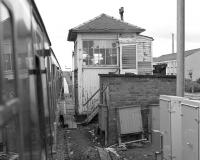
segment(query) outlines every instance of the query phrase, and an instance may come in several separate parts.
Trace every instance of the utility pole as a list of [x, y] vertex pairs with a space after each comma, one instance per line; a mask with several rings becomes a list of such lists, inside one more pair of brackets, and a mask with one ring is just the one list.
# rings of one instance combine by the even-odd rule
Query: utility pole
[[175, 53], [174, 48], [174, 33], [172, 33], [172, 53]]
[[184, 85], [184, 62], [185, 42], [185, 0], [177, 0], [177, 88], [176, 93], [177, 91], [177, 96], [183, 97], [184, 95], [185, 86]]

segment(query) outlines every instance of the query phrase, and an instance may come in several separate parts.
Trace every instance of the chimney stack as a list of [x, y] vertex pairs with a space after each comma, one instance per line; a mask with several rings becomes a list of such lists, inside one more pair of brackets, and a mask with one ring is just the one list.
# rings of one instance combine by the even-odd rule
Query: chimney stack
[[124, 21], [123, 12], [124, 14], [124, 7], [122, 7], [119, 9], [119, 13], [122, 21]]

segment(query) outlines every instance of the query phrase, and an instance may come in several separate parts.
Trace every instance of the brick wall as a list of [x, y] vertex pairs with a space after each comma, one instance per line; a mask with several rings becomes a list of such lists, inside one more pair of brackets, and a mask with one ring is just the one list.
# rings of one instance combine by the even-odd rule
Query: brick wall
[[[102, 88], [107, 85], [108, 85], [108, 91], [107, 93], [109, 98], [107, 100], [107, 105], [109, 106], [108, 115], [108, 125], [107, 129], [108, 137], [108, 144], [113, 144], [117, 142], [117, 125], [116, 112], [117, 114], [116, 108], [125, 106], [130, 105], [136, 105], [140, 106], [144, 108], [148, 107], [148, 105], [153, 104], [158, 104], [159, 102], [159, 96], [162, 95], [175, 95], [176, 93], [176, 77], [174, 76], [165, 76], [159, 77], [161, 76], [147, 75], [100, 75], [100, 85]], [[101, 95], [101, 103], [105, 103], [103, 99], [103, 95]]]

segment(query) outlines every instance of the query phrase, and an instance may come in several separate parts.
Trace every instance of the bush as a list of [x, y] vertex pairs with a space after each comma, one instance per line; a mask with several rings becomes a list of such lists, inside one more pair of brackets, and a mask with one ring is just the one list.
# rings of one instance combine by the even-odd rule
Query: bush
[[189, 79], [186, 79], [185, 82], [185, 91], [191, 93], [196, 92], [200, 92], [200, 83], [196, 82], [198, 81], [193, 81]]
[[185, 91], [191, 93], [192, 91], [192, 81], [190, 79], [186, 79], [185, 82]]
[[199, 77], [196, 81], [199, 85], [200, 83], [200, 79]]
[[195, 82], [194, 85], [194, 92], [200, 92], [200, 83]]

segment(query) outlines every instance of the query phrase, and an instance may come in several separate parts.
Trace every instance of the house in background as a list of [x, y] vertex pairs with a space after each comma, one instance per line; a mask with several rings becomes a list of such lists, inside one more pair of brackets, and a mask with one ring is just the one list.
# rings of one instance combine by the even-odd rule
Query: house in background
[[[200, 48], [196, 49], [194, 49], [186, 51], [185, 52], [185, 77], [186, 79], [190, 79], [194, 81], [200, 78], [200, 67], [199, 63], [200, 57]], [[155, 58], [153, 58], [153, 65], [163, 64], [167, 64], [166, 71], [166, 75], [176, 75], [177, 71], [176, 72], [177, 68], [176, 53], [172, 53], [174, 54], [169, 54], [163, 55], [159, 57]]]
[[153, 38], [146, 36], [140, 34], [146, 30], [136, 26], [114, 18], [105, 14], [101, 14], [101, 15], [89, 21], [69, 30], [68, 37], [68, 41], [74, 42], [74, 49], [72, 58], [73, 62], [72, 77], [75, 101], [75, 109], [78, 114], [87, 114], [93, 110], [93, 108], [97, 106], [99, 102], [99, 94], [100, 90], [99, 81], [99, 74], [107, 74], [111, 72], [117, 74], [133, 73], [136, 74], [147, 74], [151, 75], [153, 73], [152, 60], [152, 44]]

